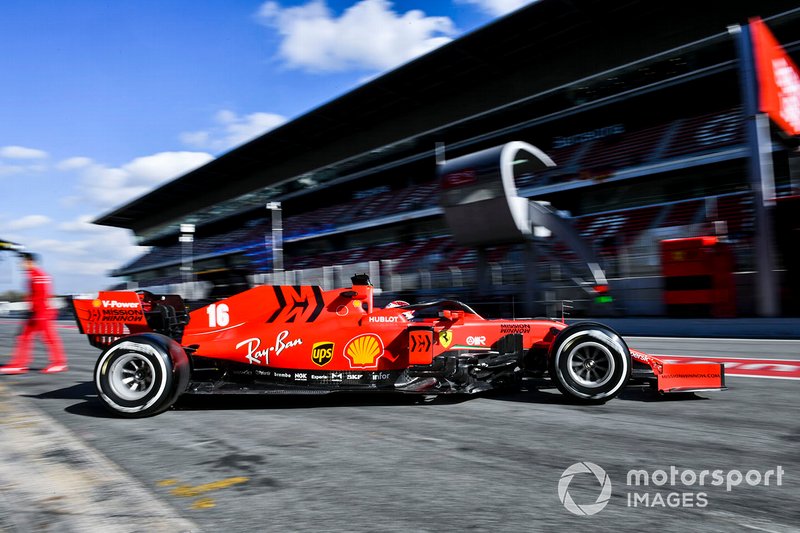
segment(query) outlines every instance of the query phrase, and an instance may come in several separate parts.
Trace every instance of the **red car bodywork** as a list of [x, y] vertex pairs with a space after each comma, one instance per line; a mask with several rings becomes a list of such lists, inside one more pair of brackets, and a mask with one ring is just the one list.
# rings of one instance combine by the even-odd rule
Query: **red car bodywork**
[[[97, 298], [72, 300], [81, 331], [89, 336], [93, 344], [104, 349], [121, 339], [156, 330], [172, 337], [188, 355], [191, 371], [186, 392], [218, 392], [222, 382], [250, 383], [265, 382], [271, 386], [331, 390], [398, 389], [410, 392], [475, 392], [494, 387], [442, 388], [442, 378], [432, 390], [424, 386], [402, 388], [397, 378], [412, 369], [422, 369], [421, 375], [440, 375], [426, 370], [446, 364], [446, 359], [474, 356], [476, 363], [469, 368], [473, 376], [493, 369], [508, 376], [526, 368], [544, 375], [549, 351], [567, 324], [547, 319], [524, 320], [484, 319], [465, 304], [450, 300], [383, 308], [373, 306], [373, 287], [368, 283], [354, 283], [351, 288], [324, 291], [315, 286], [259, 286], [193, 311], [169, 333], [154, 325], [153, 316], [159, 311], [159, 324], [164, 324], [164, 308], [177, 310], [180, 319], [180, 297], [164, 297], [130, 291], [101, 292]], [[718, 389], [724, 388], [724, 372], [721, 365], [667, 363], [637, 350], [628, 351], [634, 377], [643, 370], [661, 392]], [[500, 358], [503, 353], [515, 352], [519, 356]], [[202, 373], [210, 368], [217, 369], [204, 379]], [[495, 359], [480, 359], [495, 354]]]

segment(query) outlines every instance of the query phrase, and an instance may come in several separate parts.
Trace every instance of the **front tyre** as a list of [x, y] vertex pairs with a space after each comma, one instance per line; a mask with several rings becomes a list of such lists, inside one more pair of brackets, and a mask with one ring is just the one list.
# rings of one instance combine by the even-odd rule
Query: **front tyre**
[[168, 409], [185, 389], [188, 382], [189, 372], [188, 358], [182, 348], [174, 340], [160, 334], [149, 333], [125, 337], [117, 341], [102, 353], [95, 367], [94, 378], [99, 397], [106, 407], [120, 416], [134, 418], [155, 415]]
[[561, 331], [551, 347], [549, 362], [549, 372], [558, 389], [569, 398], [584, 402], [604, 402], [617, 396], [630, 378], [631, 368], [631, 356], [626, 344], [618, 334], [606, 326], [594, 323], [580, 323], [568, 327]]

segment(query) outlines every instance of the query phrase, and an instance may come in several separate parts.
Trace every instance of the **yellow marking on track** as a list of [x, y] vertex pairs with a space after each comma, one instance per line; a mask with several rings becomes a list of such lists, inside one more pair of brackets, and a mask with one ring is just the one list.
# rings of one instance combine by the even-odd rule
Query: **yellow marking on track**
[[194, 497], [207, 492], [227, 488], [234, 485], [244, 483], [250, 479], [246, 477], [233, 477], [196, 486], [182, 485], [172, 489], [171, 493], [176, 496], [183, 497]]
[[160, 487], [164, 487], [176, 485], [179, 481], [176, 479], [166, 479], [157, 482], [156, 485]]
[[206, 509], [215, 507], [216, 504], [214, 499], [210, 498], [200, 498], [193, 503], [191, 507], [193, 509]]

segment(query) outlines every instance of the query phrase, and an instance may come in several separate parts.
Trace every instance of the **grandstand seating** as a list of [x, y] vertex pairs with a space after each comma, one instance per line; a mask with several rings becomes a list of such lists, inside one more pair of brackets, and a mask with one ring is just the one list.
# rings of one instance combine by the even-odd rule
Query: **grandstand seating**
[[687, 119], [681, 121], [663, 155], [664, 158], [673, 157], [712, 150], [744, 143], [744, 122], [741, 116], [741, 108], [737, 107], [726, 111], [705, 114]]
[[577, 227], [580, 233], [584, 238], [597, 244], [614, 242], [620, 245], [625, 245], [630, 243], [643, 231], [651, 227], [655, 219], [664, 206], [649, 206], [649, 207], [626, 209], [613, 212], [581, 217], [577, 219]]
[[547, 185], [553, 182], [556, 177], [571, 174], [578, 174], [579, 168], [576, 160], [587, 146], [586, 144], [576, 144], [565, 147], [552, 149], [547, 153], [556, 164], [556, 167], [534, 174], [528, 174], [514, 177], [518, 188], [534, 186], [540, 186]]
[[[609, 274], [617, 275], [619, 257], [630, 253], [639, 236], [654, 228], [685, 227], [687, 232], [712, 232], [711, 225], [697, 224], [703, 221], [705, 197], [687, 200], [576, 217], [573, 222], [578, 231], [594, 248]], [[300, 257], [286, 257], [286, 270], [297, 270], [393, 259], [391, 273], [411, 273], [421, 270], [436, 272], [448, 272], [453, 267], [466, 272], [474, 269], [477, 261], [477, 250], [455, 245], [448, 235], [437, 235], [403, 243], [389, 242], [321, 253], [315, 253]], [[245, 227], [195, 242], [194, 257], [209, 253], [214, 248], [221, 253], [232, 248], [243, 250], [254, 271], [270, 271], [272, 258], [271, 250], [264, 243], [265, 219], [248, 223]], [[749, 266], [749, 248], [752, 242], [753, 220], [752, 198], [746, 192], [717, 196], [717, 220], [726, 221], [727, 237], [736, 255], [738, 268]], [[543, 242], [539, 253], [550, 262], [559, 265], [573, 276], [579, 264], [577, 256], [558, 241]], [[134, 262], [139, 268], [171, 261], [180, 262], [182, 250], [180, 244], [176, 244], [154, 250]], [[502, 264], [508, 262], [511, 245], [487, 247], [487, 262]], [[143, 286], [163, 285], [180, 281], [173, 276], [150, 279]], [[646, 272], [658, 273], [658, 266], [650, 264]], [[240, 237], [249, 239], [248, 243], [236, 243], [231, 240]], [[633, 260], [628, 256], [628, 268]]]
[[449, 239], [446, 237], [440, 236], [431, 238], [419, 239], [415, 241], [404, 250], [399, 250], [395, 258], [397, 261], [394, 268], [395, 272], [400, 272], [413, 271], [419, 268], [425, 268], [424, 261], [429, 260], [431, 255], [435, 253], [441, 253], [441, 251]]
[[[698, 152], [743, 143], [743, 130], [739, 107], [727, 110], [676, 120], [668, 123], [552, 150], [550, 154], [559, 166], [534, 176], [517, 177], [517, 185], [522, 187], [555, 182], [559, 176], [570, 174], [580, 177], [578, 169], [592, 175]], [[332, 230], [351, 223], [366, 221], [397, 213], [409, 212], [438, 205], [438, 181], [432, 180], [398, 190], [392, 190], [294, 215], [284, 210], [284, 238], [289, 239]], [[578, 217], [573, 221], [581, 235], [592, 243], [600, 257], [612, 257], [633, 243], [642, 232], [655, 226], [666, 227], [690, 225], [702, 221], [704, 198], [653, 206], [623, 209]], [[335, 264], [394, 258], [395, 272], [410, 272], [419, 269], [444, 269], [449, 266], [471, 268], [477, 259], [475, 251], [454, 246], [447, 236], [439, 236], [406, 243], [387, 243], [287, 259], [286, 269], [301, 269]], [[271, 227], [270, 218], [258, 217], [238, 228], [212, 236], [198, 237], [193, 246], [193, 256], [243, 252], [256, 272], [271, 269], [272, 253], [264, 240]], [[718, 202], [719, 219], [727, 222], [728, 235], [735, 240], [752, 230], [752, 205], [748, 194], [720, 195]], [[164, 263], [179, 263], [182, 256], [182, 246], [177, 243], [156, 248], [119, 270], [142, 269]], [[548, 253], [564, 262], [573, 262], [578, 258], [555, 242]], [[502, 262], [508, 253], [508, 247], [490, 247], [489, 262]]]
[[662, 225], [665, 227], [687, 225], [698, 221], [698, 218], [701, 213], [701, 208], [704, 204], [704, 199], [697, 199], [671, 205], [665, 220]]
[[676, 120], [655, 126], [597, 139], [561, 148], [552, 149], [548, 155], [557, 163], [556, 167], [537, 174], [517, 177], [517, 187], [526, 187], [550, 185], [562, 181], [567, 177], [573, 179], [594, 179], [608, 175], [620, 170], [694, 154], [716, 150], [744, 143], [744, 130], [741, 118], [741, 107], [734, 108]]
[[[657, 228], [684, 227], [685, 236], [712, 234], [715, 230], [711, 223], [716, 220], [725, 221], [727, 229], [726, 239], [731, 245], [737, 257], [737, 268], [745, 268], [748, 264], [746, 260], [752, 240], [753, 224], [752, 198], [747, 192], [716, 196], [718, 205], [715, 220], [704, 220], [706, 198], [698, 198], [646, 207], [621, 210], [573, 218], [573, 224], [581, 235], [591, 244], [601, 261], [613, 261], [629, 251], [643, 232]], [[550, 259], [561, 264], [577, 263], [578, 257], [559, 241], [546, 244], [544, 252]]]
[[[419, 269], [441, 270], [449, 267], [472, 268], [477, 260], [477, 253], [471, 249], [455, 246], [447, 235], [418, 239], [409, 243], [388, 242], [372, 246], [363, 246], [293, 258], [287, 256], [285, 268], [300, 269], [386, 259], [394, 259], [394, 272], [412, 272]], [[641, 233], [654, 227], [682, 226], [700, 222], [704, 199], [693, 199], [685, 201], [576, 217], [573, 222], [580, 234], [593, 245], [600, 257], [612, 257], [634, 242]], [[221, 253], [242, 250], [256, 271], [266, 271], [271, 267], [272, 251], [264, 243], [264, 235], [270, 228], [261, 220], [244, 228], [205, 239], [198, 239], [193, 248], [193, 255], [198, 256], [216, 251]], [[729, 236], [735, 240], [752, 230], [752, 204], [748, 194], [721, 195], [718, 200], [718, 220], [726, 220]], [[140, 269], [152, 265], [180, 261], [182, 252], [181, 244], [157, 248], [130, 264]], [[554, 242], [548, 253], [563, 263], [577, 262], [577, 257], [560, 243]], [[510, 246], [494, 246], [487, 249], [489, 262], [499, 263], [505, 260]]]
[[584, 154], [579, 163], [580, 169], [595, 169], [603, 171], [617, 170], [642, 164], [650, 161], [654, 155], [654, 150], [665, 133], [669, 128], [669, 124], [663, 124], [658, 126], [593, 141], [590, 149]]
[[333, 230], [338, 226], [359, 222], [394, 214], [417, 210], [438, 205], [438, 182], [434, 180], [429, 182], [408, 187], [400, 190], [388, 191], [360, 199], [321, 208], [300, 214], [287, 217], [284, 221], [284, 230], [285, 238], [295, 238], [301, 236]]

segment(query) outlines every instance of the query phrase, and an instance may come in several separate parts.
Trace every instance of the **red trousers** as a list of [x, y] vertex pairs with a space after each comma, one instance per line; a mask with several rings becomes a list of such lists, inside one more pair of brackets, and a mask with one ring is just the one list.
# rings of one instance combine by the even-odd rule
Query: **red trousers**
[[49, 318], [29, 318], [26, 322], [17, 340], [14, 353], [11, 360], [8, 364], [10, 366], [28, 367], [31, 359], [31, 345], [34, 335], [38, 333], [42, 334], [42, 340], [49, 351], [52, 364], [61, 364], [66, 365], [66, 359], [61, 341], [55, 329], [53, 321]]

